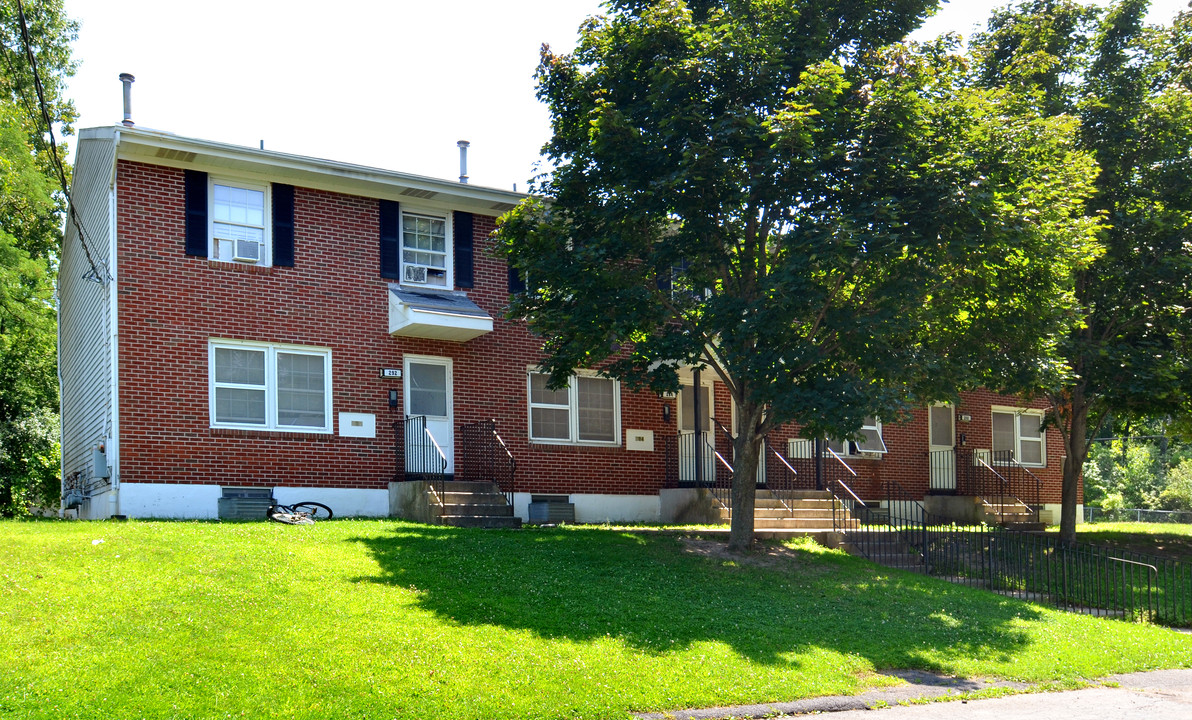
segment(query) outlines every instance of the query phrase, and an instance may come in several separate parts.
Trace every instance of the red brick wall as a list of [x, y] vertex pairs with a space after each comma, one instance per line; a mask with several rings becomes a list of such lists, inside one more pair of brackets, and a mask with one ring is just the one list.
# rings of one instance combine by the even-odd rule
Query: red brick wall
[[[536, 361], [538, 344], [525, 330], [501, 317], [507, 298], [507, 269], [491, 252], [494, 217], [474, 216], [475, 288], [468, 296], [495, 319], [493, 332], [463, 344], [388, 335], [388, 281], [379, 276], [377, 200], [301, 188], [295, 191], [295, 268], [262, 268], [215, 262], [184, 255], [183, 172], [174, 169], [123, 161], [118, 166], [121, 479], [125, 482], [157, 482], [384, 488], [394, 474], [396, 455], [392, 423], [402, 417], [388, 406], [388, 389], [402, 390], [402, 381], [378, 378], [381, 367], [401, 367], [404, 353], [450, 357], [453, 361], [455, 425], [493, 417], [516, 458], [522, 488], [534, 492], [656, 494], [663, 475], [661, 452], [628, 452], [617, 448], [528, 444], [526, 367]], [[333, 418], [341, 411], [376, 414], [378, 438], [361, 439], [327, 435], [210, 428], [208, 404], [208, 340], [212, 337], [328, 347], [332, 350]], [[651, 395], [621, 394], [621, 428], [662, 430], [660, 402]]]
[[[121, 160], [118, 167], [119, 302], [121, 481], [384, 489], [396, 470], [393, 423], [402, 417], [388, 406], [388, 390], [402, 390], [402, 380], [379, 378], [381, 367], [401, 367], [404, 354], [444, 356], [453, 359], [455, 425], [492, 418], [518, 462], [519, 490], [546, 493], [656, 494], [664, 481], [663, 437], [675, 433], [677, 417], [662, 423], [662, 401], [650, 394], [621, 393], [621, 430], [654, 430], [656, 452], [629, 452], [624, 449], [528, 443], [526, 368], [537, 359], [538, 343], [521, 327], [502, 318], [507, 297], [507, 269], [492, 253], [493, 217], [474, 216], [475, 287], [467, 295], [494, 318], [494, 331], [464, 344], [388, 335], [388, 281], [379, 276], [377, 200], [302, 188], [295, 190], [295, 268], [262, 268], [215, 262], [184, 255], [183, 171]], [[210, 428], [208, 406], [208, 339], [221, 338], [328, 347], [332, 350], [333, 419], [341, 412], [371, 413], [377, 416], [377, 438], [363, 439], [327, 435]], [[885, 424], [883, 434], [890, 452], [881, 461], [852, 460], [861, 477], [855, 490], [867, 499], [881, 497], [881, 480], [892, 477], [914, 494], [927, 491], [927, 412], [921, 411], [906, 425]], [[1014, 399], [970, 392], [956, 412], [971, 414], [972, 423], [957, 423], [957, 434], [965, 433], [968, 447], [991, 447], [989, 404], [1019, 405]], [[1047, 436], [1047, 468], [1035, 471], [1049, 486], [1046, 502], [1058, 502], [1061, 444], [1054, 429]], [[723, 387], [717, 383], [716, 416], [727, 428], [731, 421], [731, 403]], [[785, 438], [796, 434], [794, 426], [774, 435], [774, 446], [785, 453]]]

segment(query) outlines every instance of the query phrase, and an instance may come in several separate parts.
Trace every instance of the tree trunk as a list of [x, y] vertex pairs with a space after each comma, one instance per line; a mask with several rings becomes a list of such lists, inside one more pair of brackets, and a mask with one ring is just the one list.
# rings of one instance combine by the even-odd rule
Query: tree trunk
[[731, 496], [731, 522], [728, 548], [730, 552], [745, 552], [752, 549], [754, 534], [755, 506], [758, 462], [761, 455], [761, 445], [762, 437], [757, 431], [762, 414], [760, 406], [749, 404], [739, 409], [738, 434], [734, 441], [734, 469]]
[[1075, 543], [1075, 537], [1078, 491], [1083, 466], [1088, 454], [1087, 441], [1089, 402], [1081, 388], [1075, 388], [1070, 397], [1070, 423], [1066, 437], [1066, 460], [1063, 467], [1061, 498], [1060, 543], [1070, 546]]

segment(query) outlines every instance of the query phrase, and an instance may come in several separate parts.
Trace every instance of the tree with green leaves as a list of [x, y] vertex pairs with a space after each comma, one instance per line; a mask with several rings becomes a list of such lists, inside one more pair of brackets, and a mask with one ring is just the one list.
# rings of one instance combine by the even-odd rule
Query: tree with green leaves
[[1066, 457], [1062, 494], [1061, 538], [1074, 542], [1080, 473], [1099, 430], [1112, 418], [1157, 416], [1187, 417], [1192, 393], [1192, 367], [1189, 363], [1192, 319], [1192, 260], [1189, 231], [1192, 226], [1192, 14], [1182, 12], [1168, 28], [1143, 26], [1148, 0], [1121, 0], [1106, 10], [1068, 0], [1030, 0], [994, 14], [985, 33], [973, 40], [984, 83], [1034, 95], [1041, 110], [1054, 117], [1080, 118], [1079, 147], [1094, 156], [1099, 167], [1094, 196], [1085, 204], [1088, 218], [1100, 224], [1099, 240], [1104, 252], [1093, 262], [1075, 269], [1074, 288], [1078, 315], [1072, 331], [1059, 338], [1060, 373], [1042, 386], [1052, 401], [1051, 419], [1063, 436]]
[[674, 391], [680, 366], [708, 369], [726, 386], [737, 408], [730, 550], [752, 545], [756, 470], [763, 436], [782, 423], [798, 422], [808, 437], [852, 437], [868, 415], [895, 419], [913, 404], [954, 397], [959, 388], [985, 383], [995, 386], [1041, 377], [1070, 306], [1072, 270], [1092, 258], [1092, 224], [1080, 213], [1094, 172], [1090, 159], [1074, 147], [1076, 125], [1070, 118], [1044, 117], [1028, 96], [979, 87], [952, 39], [921, 45], [894, 45], [935, 8], [934, 0], [842, 2], [742, 0], [613, 0], [607, 16], [587, 21], [574, 54], [557, 55], [544, 46], [538, 71], [539, 95], [552, 113], [553, 137], [544, 150], [554, 165], [531, 197], [499, 221], [500, 248], [528, 285], [509, 310], [543, 338], [543, 369], [560, 388], [577, 367], [593, 367], [636, 388]]
[[53, 289], [65, 204], [62, 184], [69, 180], [65, 145], [47, 143], [47, 120], [57, 134], [70, 135], [76, 115], [72, 104], [65, 96], [65, 80], [75, 71], [69, 50], [77, 28], [64, 14], [61, 0], [25, 0], [0, 4], [0, 515], [21, 514], [29, 504], [56, 504], [59, 492], [56, 354], [56, 314], [53, 301]]

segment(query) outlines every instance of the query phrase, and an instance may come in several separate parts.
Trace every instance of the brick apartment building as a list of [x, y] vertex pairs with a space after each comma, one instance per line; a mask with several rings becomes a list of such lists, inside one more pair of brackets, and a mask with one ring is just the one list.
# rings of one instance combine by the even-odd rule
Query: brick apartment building
[[[475, 423], [491, 420], [516, 464], [513, 510], [524, 519], [533, 496], [550, 495], [572, 502], [577, 522], [675, 520], [664, 493], [716, 478], [731, 461], [727, 438], [734, 431], [732, 403], [720, 383], [705, 380], [672, 398], [632, 392], [612, 380], [579, 372], [568, 389], [550, 392], [535, 371], [539, 345], [523, 327], [502, 313], [516, 281], [491, 250], [495, 219], [524, 197], [514, 192], [195, 139], [134, 127], [84, 129], [79, 136], [72, 205], [85, 231], [68, 222], [59, 278], [63, 502], [83, 517], [218, 517], [223, 499], [253, 487], [284, 502], [324, 501], [342, 515], [400, 515], [394, 488], [426, 473], [412, 462], [431, 438], [444, 475], [461, 477]], [[891, 481], [914, 496], [956, 493], [956, 476], [1003, 452], [1039, 486], [1037, 504], [1058, 509], [1063, 457], [1057, 431], [1039, 429], [1043, 406], [981, 391], [965, 393], [957, 407], [924, 408], [903, 424], [871, 422], [859, 442], [830, 442], [833, 466], [850, 465], [850, 488], [866, 501], [879, 502]], [[812, 448], [792, 426], [770, 438], [766, 472], [793, 470]], [[682, 436], [699, 432], [705, 462], [685, 460]]]

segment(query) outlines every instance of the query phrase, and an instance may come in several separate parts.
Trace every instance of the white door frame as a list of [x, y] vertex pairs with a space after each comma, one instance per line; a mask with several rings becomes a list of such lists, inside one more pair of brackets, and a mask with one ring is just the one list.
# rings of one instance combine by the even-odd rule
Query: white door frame
[[[942, 451], [955, 449], [956, 436], [956, 409], [953, 404], [937, 403], [928, 407], [928, 415], [927, 420], [928, 430], [930, 489], [935, 490], [956, 490], [956, 465], [955, 454], [942, 455]], [[934, 434], [933, 412], [940, 409], [950, 410], [949, 415], [951, 423], [950, 444], [937, 444]]]
[[[693, 420], [691, 430], [684, 430], [685, 417], [683, 395], [685, 391], [695, 392], [693, 381], [682, 382], [677, 399], [677, 425], [680, 437], [680, 480], [684, 482], [695, 482], [695, 454], [699, 452], [693, 444], [684, 444], [682, 438], [685, 433], [694, 435], [697, 425]], [[707, 427], [704, 434], [703, 464], [704, 462], [703, 476], [704, 482], [710, 482], [715, 479], [717, 461], [714, 453], [716, 432], [715, 419], [715, 397], [714, 380], [701, 378], [701, 387], [707, 389], [708, 400], [706, 410]], [[686, 463], [682, 458], [687, 458]]]
[[451, 358], [437, 356], [405, 355], [403, 359], [403, 409], [406, 417], [411, 417], [410, 402], [411, 397], [410, 388], [411, 375], [410, 368], [412, 364], [445, 366], [446, 394], [446, 416], [426, 416], [426, 427], [442, 450], [447, 462], [445, 473], [454, 474], [453, 395], [453, 362]]

